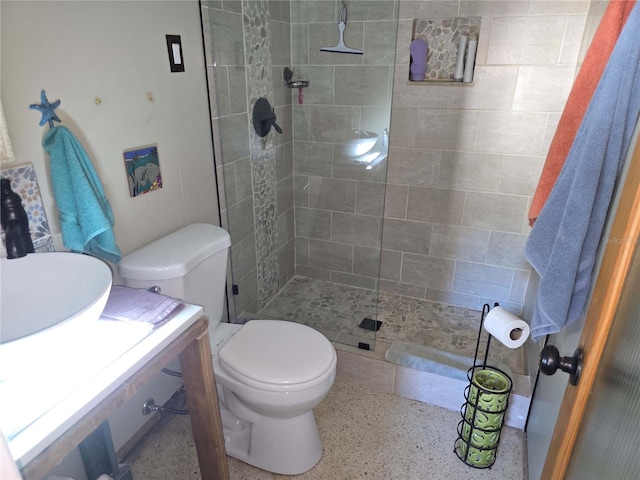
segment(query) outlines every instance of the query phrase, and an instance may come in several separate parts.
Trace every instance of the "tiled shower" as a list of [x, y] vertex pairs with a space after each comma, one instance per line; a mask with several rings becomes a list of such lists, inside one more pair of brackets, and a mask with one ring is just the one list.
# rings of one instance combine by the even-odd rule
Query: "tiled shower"
[[[484, 304], [496, 302], [520, 314], [531, 270], [522, 253], [528, 232], [527, 210], [551, 139], [583, 53], [582, 43], [590, 8], [599, 8], [597, 2], [516, 0], [498, 1], [312, 0], [260, 1], [211, 0], [202, 5], [223, 225], [230, 230], [233, 244], [229, 310], [232, 320], [248, 312], [258, 313], [294, 277], [380, 292], [477, 310]], [[473, 82], [409, 82], [410, 48], [417, 21], [480, 18], [479, 37]], [[344, 157], [327, 132], [365, 130], [382, 134], [386, 128], [390, 134], [387, 159], [369, 168]], [[258, 138], [250, 128], [251, 108], [259, 96], [269, 99], [284, 133]], [[365, 53], [361, 56], [321, 52], [319, 47], [336, 44], [340, 9], [345, 2], [348, 8], [344, 43]], [[288, 88], [282, 76], [286, 67], [310, 82], [299, 103], [298, 90]]]

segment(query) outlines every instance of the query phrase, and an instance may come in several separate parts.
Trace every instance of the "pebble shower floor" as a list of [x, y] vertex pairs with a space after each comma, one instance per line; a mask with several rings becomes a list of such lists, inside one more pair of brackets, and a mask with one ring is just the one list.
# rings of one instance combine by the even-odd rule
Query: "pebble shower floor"
[[[398, 340], [434, 347], [446, 351], [467, 355], [472, 358], [474, 354], [481, 312], [463, 307], [450, 306], [421, 299], [380, 292], [329, 282], [296, 276], [257, 314], [247, 314], [247, 316], [257, 318], [264, 316], [299, 322], [314, 327], [326, 335], [330, 340], [357, 346], [358, 342], [374, 338], [374, 333], [364, 330], [358, 326], [362, 319], [378, 312], [377, 319], [383, 323], [375, 335], [375, 340], [388, 343]], [[525, 374], [523, 354], [525, 349], [510, 350], [496, 341], [491, 348], [490, 359], [504, 363], [516, 374]]]

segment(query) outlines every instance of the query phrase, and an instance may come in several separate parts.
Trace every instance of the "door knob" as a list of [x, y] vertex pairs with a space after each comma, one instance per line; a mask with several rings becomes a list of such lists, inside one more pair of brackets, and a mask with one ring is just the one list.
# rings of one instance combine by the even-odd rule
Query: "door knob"
[[546, 345], [543, 349], [540, 355], [540, 370], [543, 374], [552, 375], [559, 369], [570, 374], [570, 385], [577, 385], [581, 372], [583, 357], [583, 350], [580, 348], [576, 349], [572, 357], [561, 357], [557, 348], [553, 345]]

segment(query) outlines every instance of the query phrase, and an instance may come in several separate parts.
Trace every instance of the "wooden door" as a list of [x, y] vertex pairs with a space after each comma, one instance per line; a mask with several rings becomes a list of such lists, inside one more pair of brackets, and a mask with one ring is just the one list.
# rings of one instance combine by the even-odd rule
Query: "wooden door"
[[[596, 281], [586, 317], [579, 344], [584, 351], [584, 360], [581, 377], [577, 386], [568, 386], [565, 392], [542, 474], [543, 479], [564, 479], [575, 446], [577, 436], [583, 421], [587, 404], [595, 382], [615, 315], [640, 237], [640, 142], [637, 143], [631, 157], [628, 171], [610, 232], [607, 238], [603, 259]], [[571, 355], [573, 352], [561, 352], [562, 355]]]

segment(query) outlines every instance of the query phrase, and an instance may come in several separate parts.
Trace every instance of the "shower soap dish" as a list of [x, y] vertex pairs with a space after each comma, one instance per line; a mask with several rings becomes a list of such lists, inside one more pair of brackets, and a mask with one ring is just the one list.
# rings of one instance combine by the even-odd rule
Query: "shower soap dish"
[[293, 72], [287, 67], [285, 67], [283, 74], [286, 85], [291, 89], [298, 88], [298, 103], [303, 105], [303, 88], [308, 87], [310, 82], [306, 79], [301, 77], [293, 79]]
[[293, 72], [287, 67], [285, 67], [283, 74], [284, 79], [287, 86], [292, 89], [297, 88], [304, 88], [309, 86], [309, 81], [304, 78], [293, 78]]

